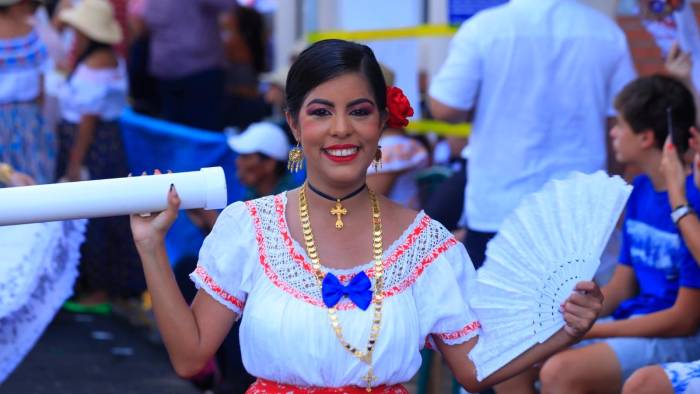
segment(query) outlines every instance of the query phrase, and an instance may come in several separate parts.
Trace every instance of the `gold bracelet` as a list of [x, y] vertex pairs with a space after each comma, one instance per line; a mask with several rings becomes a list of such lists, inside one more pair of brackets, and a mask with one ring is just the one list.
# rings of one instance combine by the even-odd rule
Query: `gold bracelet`
[[0, 163], [0, 182], [7, 184], [11, 184], [11, 179], [14, 172], [14, 170], [12, 166], [6, 163]]

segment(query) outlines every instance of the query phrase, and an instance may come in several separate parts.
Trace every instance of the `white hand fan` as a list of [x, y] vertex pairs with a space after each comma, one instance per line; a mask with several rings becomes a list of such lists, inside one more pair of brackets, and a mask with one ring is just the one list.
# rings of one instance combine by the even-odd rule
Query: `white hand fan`
[[477, 272], [476, 281], [471, 286], [473, 296], [469, 301], [482, 326], [482, 334], [469, 356], [476, 366], [478, 380], [482, 380], [534, 345], [543, 342], [563, 327], [565, 323], [559, 310], [561, 303], [571, 294], [576, 282], [592, 279], [600, 263], [600, 257], [633, 188], [617, 176], [611, 177], [600, 171], [593, 174], [574, 173], [566, 179], [550, 181], [538, 192], [525, 197], [519, 206], [504, 222], [497, 235], [488, 243], [485, 263]]

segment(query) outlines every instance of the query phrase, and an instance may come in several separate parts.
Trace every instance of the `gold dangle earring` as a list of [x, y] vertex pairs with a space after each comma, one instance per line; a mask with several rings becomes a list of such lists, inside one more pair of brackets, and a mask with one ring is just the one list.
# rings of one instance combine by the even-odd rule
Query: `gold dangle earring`
[[289, 152], [288, 157], [288, 163], [287, 167], [290, 172], [295, 173], [299, 171], [303, 168], [303, 151], [299, 143], [297, 141], [297, 146], [292, 148]]
[[381, 163], [382, 155], [381, 146], [378, 146], [372, 164], [376, 173], [378, 173], [379, 169], [381, 169]]

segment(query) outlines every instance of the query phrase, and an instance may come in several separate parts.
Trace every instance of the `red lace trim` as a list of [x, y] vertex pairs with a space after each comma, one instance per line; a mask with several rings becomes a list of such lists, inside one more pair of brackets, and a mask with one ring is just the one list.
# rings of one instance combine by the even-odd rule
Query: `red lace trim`
[[415, 283], [415, 282], [422, 273], [429, 265], [433, 263], [438, 256], [446, 251], [453, 246], [457, 244], [457, 240], [452, 237], [436, 248], [432, 250], [430, 254], [424, 258], [421, 262], [406, 279], [400, 283], [386, 290], [385, 291], [385, 296], [390, 297], [403, 291]]
[[[245, 394], [336, 394], [366, 394], [367, 390], [363, 387], [353, 386], [348, 386], [335, 388], [313, 387], [303, 387], [278, 383], [263, 379], [257, 379], [255, 383], [248, 388]], [[383, 386], [372, 387], [372, 393], [383, 394], [409, 394], [408, 390], [401, 385], [394, 385], [390, 386], [382, 385]]]
[[[248, 208], [253, 220], [258, 248], [259, 259], [265, 273], [274, 285], [296, 298], [316, 306], [324, 307], [322, 300], [314, 298], [291, 286], [287, 282], [283, 281], [271, 267], [267, 259], [264, 235], [262, 229], [261, 220], [257, 212], [257, 208], [252, 201], [244, 202]], [[385, 290], [385, 297], [396, 295], [414, 284], [423, 271], [441, 254], [458, 243], [455, 238], [451, 237], [437, 247], [427, 256], [423, 259], [410, 275], [399, 284]], [[288, 232], [284, 221], [282, 200], [280, 196], [275, 196], [276, 211], [278, 212], [278, 225], [290, 253], [294, 260], [308, 273], [313, 274], [312, 268], [305, 258], [294, 250], [291, 237]], [[384, 263], [385, 268], [395, 263], [402, 254], [411, 247], [417, 238], [430, 222], [430, 218], [426, 215], [411, 233], [407, 237], [404, 243], [398, 247]], [[341, 303], [335, 307], [339, 310], [350, 310], [357, 307], [351, 302]], [[349, 281], [353, 275], [340, 275], [341, 280], [345, 282]], [[369, 269], [367, 273], [370, 277], [374, 270]]]
[[195, 270], [196, 275], [200, 277], [205, 284], [209, 288], [226, 301], [230, 303], [242, 311], [244, 307], [245, 302], [223, 290], [213, 279], [207, 272], [203, 266], [198, 266]]
[[481, 326], [479, 321], [473, 321], [460, 330], [458, 331], [447, 333], [442, 333], [434, 334], [444, 341], [452, 340], [456, 340], [462, 338], [475, 331], [479, 329]]
[[[259, 260], [267, 277], [269, 278], [274, 285], [295, 297], [313, 305], [320, 307], [324, 305], [321, 300], [316, 299], [294, 288], [284, 281], [280, 279], [276, 272], [271, 268], [267, 260], [265, 241], [262, 229], [260, 218], [257, 212], [257, 207], [250, 201], [245, 202], [253, 219], [256, 235], [256, 239], [258, 247]], [[351, 308], [342, 308], [346, 305], [338, 305], [337, 308], [342, 310]]]
[[[274, 199], [275, 204], [275, 208], [277, 215], [278, 227], [289, 252], [295, 262], [309, 273], [313, 274], [313, 269], [310, 263], [294, 247], [292, 238], [288, 231], [288, 227], [284, 215], [284, 204], [281, 195], [276, 195]], [[385, 270], [397, 261], [405, 251], [410, 249], [414, 242], [427, 227], [430, 223], [430, 218], [425, 214], [420, 222], [406, 238], [404, 242], [395, 249], [389, 257], [384, 260], [383, 264]], [[338, 275], [339, 280], [344, 283], [348, 283], [356, 274]], [[366, 271], [367, 276], [372, 277], [374, 273], [374, 266]]]

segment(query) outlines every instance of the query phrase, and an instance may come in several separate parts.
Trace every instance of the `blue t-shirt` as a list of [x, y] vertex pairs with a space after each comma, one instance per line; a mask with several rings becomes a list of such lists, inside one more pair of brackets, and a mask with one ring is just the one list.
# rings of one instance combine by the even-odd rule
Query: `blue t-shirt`
[[[623, 302], [612, 315], [617, 319], [627, 318], [632, 315], [647, 314], [670, 308], [674, 304], [680, 287], [700, 288], [700, 268], [693, 258], [670, 217], [671, 209], [666, 191], [660, 192], [654, 190], [651, 180], [647, 175], [641, 175], [633, 181], [634, 189], [627, 204], [619, 262], [634, 269], [639, 289], [638, 295]], [[688, 200], [696, 211], [700, 206], [700, 193], [693, 183], [692, 177], [688, 177], [686, 187]]]

